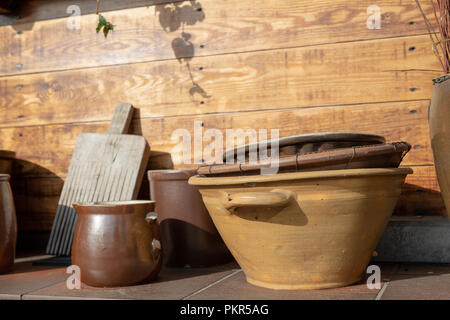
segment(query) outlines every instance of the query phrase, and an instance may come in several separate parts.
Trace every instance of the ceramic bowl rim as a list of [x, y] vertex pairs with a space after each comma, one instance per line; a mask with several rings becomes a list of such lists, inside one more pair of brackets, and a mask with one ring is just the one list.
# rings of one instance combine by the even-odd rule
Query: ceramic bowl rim
[[76, 206], [91, 207], [113, 207], [131, 205], [155, 204], [155, 201], [147, 200], [119, 200], [117, 201], [106, 201], [86, 202], [74, 202], [73, 204], [78, 205]]
[[194, 176], [189, 179], [189, 184], [199, 186], [210, 186], [233, 185], [252, 183], [279, 182], [284, 181], [299, 180], [322, 179], [371, 176], [379, 176], [386, 175], [390, 176], [395, 175], [405, 175], [413, 173], [412, 169], [408, 167], [402, 167], [398, 168], [371, 168], [353, 169], [331, 170], [312, 171], [302, 172], [296, 172], [282, 173], [270, 175], [228, 176], [230, 177], [216, 177]]

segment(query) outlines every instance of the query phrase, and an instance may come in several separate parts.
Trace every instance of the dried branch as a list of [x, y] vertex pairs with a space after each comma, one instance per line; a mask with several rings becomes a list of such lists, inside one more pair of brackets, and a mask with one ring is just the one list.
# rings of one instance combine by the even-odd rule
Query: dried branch
[[433, 10], [435, 21], [439, 32], [437, 32], [427, 17], [419, 1], [420, 0], [415, 0], [416, 3], [424, 19], [432, 44], [434, 53], [437, 57], [445, 73], [450, 73], [450, 4], [450, 0], [430, 0]]

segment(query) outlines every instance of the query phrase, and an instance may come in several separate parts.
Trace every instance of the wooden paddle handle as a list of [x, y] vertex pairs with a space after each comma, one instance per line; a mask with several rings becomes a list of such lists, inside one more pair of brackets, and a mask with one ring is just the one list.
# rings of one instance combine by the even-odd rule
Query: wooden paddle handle
[[130, 126], [134, 111], [132, 104], [128, 103], [123, 103], [119, 102], [116, 106], [115, 111], [108, 130], [108, 134], [126, 134], [128, 131]]

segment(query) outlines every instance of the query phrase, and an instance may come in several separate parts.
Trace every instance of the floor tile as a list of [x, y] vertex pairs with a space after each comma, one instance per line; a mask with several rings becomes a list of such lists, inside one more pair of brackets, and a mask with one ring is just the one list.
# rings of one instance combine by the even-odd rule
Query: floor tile
[[168, 299], [181, 299], [209, 285], [230, 274], [237, 266], [233, 264], [223, 266], [210, 268], [193, 268], [189, 269], [167, 268], [163, 269], [155, 282], [149, 284], [118, 288], [95, 288], [83, 285], [80, 290], [68, 290], [65, 283], [60, 283], [53, 286], [38, 290], [24, 296], [23, 299], [159, 299], [163, 300]]
[[62, 282], [69, 276], [65, 273], [65, 268], [59, 268], [39, 266], [32, 266], [32, 262], [28, 262], [24, 263], [16, 263], [12, 272], [0, 275], [0, 299], [20, 299], [21, 295]]
[[215, 300], [228, 299], [247, 299], [251, 300], [262, 299], [272, 299], [276, 300], [283, 299], [305, 300], [320, 299], [328, 300], [355, 299], [361, 300], [368, 299], [375, 299], [379, 290], [377, 289], [372, 290], [368, 289], [365, 282], [358, 284], [341, 288], [317, 290], [275, 290], [257, 287], [251, 284], [247, 283], [244, 273], [242, 271], [190, 297], [190, 299], [211, 299]]
[[412, 273], [410, 274], [398, 274], [390, 281], [381, 297], [382, 300], [450, 300], [450, 273], [421, 275]]

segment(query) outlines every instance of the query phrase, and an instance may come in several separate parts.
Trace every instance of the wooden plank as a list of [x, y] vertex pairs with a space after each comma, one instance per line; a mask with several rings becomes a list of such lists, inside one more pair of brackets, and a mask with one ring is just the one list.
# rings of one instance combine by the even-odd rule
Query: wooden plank
[[[96, 1], [88, 0], [60, 0], [56, 1], [48, 0], [29, 0], [27, 1], [23, 1], [19, 8], [12, 15], [0, 15], [0, 26], [21, 24], [26, 23], [57, 18], [61, 18], [69, 16], [67, 12], [69, 6], [74, 5], [79, 6], [81, 15], [96, 13]], [[129, 0], [125, 1], [119, 0], [108, 0], [100, 2], [100, 13], [116, 10], [166, 3], [175, 2], [172, 0]]]
[[187, 67], [175, 61], [166, 61], [69, 71], [0, 78], [0, 127], [95, 121], [105, 121], [111, 118], [113, 112], [112, 101], [130, 101], [139, 111], [138, 118], [255, 110], [392, 101], [427, 99], [431, 96], [432, 78], [440, 74], [438, 62], [432, 53], [427, 36], [412, 37], [328, 45], [197, 58], [190, 63], [194, 84]]
[[[132, 122], [132, 133], [143, 135], [151, 145], [152, 151], [158, 152], [156, 156], [160, 165], [167, 167], [172, 165], [174, 155], [169, 154], [179, 141], [171, 141], [171, 135], [177, 129], [185, 129], [193, 136], [194, 120], [203, 121], [204, 130], [214, 128], [224, 131], [230, 128], [279, 129], [279, 137], [305, 133], [337, 131], [363, 132], [384, 135], [390, 141], [408, 141], [414, 146], [404, 160], [407, 165], [416, 165], [433, 164], [430, 144], [427, 118], [429, 100], [419, 101], [311, 108], [296, 108], [249, 112], [239, 112], [192, 116], [136, 119]], [[69, 124], [7, 128], [0, 129], [0, 149], [16, 151], [16, 157], [22, 160], [21, 165], [14, 166], [15, 175], [50, 173], [60, 176], [66, 175], [77, 135], [82, 132], [106, 132], [107, 122], [91, 123]]]
[[11, 185], [15, 202], [18, 226], [18, 230], [50, 230], [52, 226], [58, 204], [59, 199], [63, 185], [63, 179], [58, 176], [48, 176], [20, 177], [13, 176], [11, 180]]
[[404, 185], [401, 196], [394, 212], [394, 215], [403, 216], [426, 216], [432, 214], [438, 216], [447, 216], [447, 212], [440, 191], [434, 166], [419, 166], [417, 167], [413, 167], [414, 175], [408, 176]]
[[[330, 43], [422, 34], [426, 32], [420, 13], [413, 1], [406, 2], [402, 0], [383, 0], [376, 3], [380, 9], [381, 25], [380, 29], [368, 29], [366, 22], [370, 16], [367, 12], [368, 7], [374, 4], [372, 0], [362, 0], [349, 5], [348, 0], [321, 0], [316, 1], [302, 0], [260, 0], [256, 6], [253, 1], [230, 0], [226, 1], [204, 0], [105, 12], [104, 16], [116, 26], [106, 40], [101, 33], [97, 34], [95, 28], [99, 18], [94, 14], [80, 16], [80, 28], [72, 30], [67, 27], [67, 18], [55, 19], [0, 27], [0, 53], [0, 75], [6, 75], [100, 66], [178, 58], [188, 61], [194, 57], [217, 54], [314, 45]], [[430, 7], [424, 4], [426, 12], [430, 12]], [[185, 34], [186, 39], [181, 38], [182, 30]], [[428, 39], [427, 46], [431, 49]]]
[[[179, 141], [169, 139], [175, 129], [186, 129], [191, 135], [191, 144], [193, 147], [194, 127], [194, 121], [201, 121], [204, 133], [207, 129], [213, 128], [221, 130], [225, 137], [225, 129], [279, 129], [279, 137], [301, 134], [324, 132], [361, 132], [378, 134], [386, 137], [387, 141], [406, 141], [412, 144], [412, 148], [403, 161], [407, 165], [433, 165], [429, 136], [429, 130], [427, 118], [429, 101], [414, 101], [410, 102], [404, 102], [309, 108], [295, 108], [283, 110], [276, 110], [249, 112], [226, 113], [222, 114], [174, 117], [157, 119], [144, 119], [134, 121], [132, 131], [142, 133], [152, 145], [152, 150], [162, 152], [161, 156], [172, 151]], [[176, 167], [188, 167], [185, 165], [176, 163], [176, 156], [172, 153], [171, 159]], [[204, 143], [204, 148], [209, 143]]]
[[127, 134], [133, 117], [134, 111], [132, 104], [128, 103], [118, 103], [115, 108], [114, 114], [108, 129], [108, 134]]

